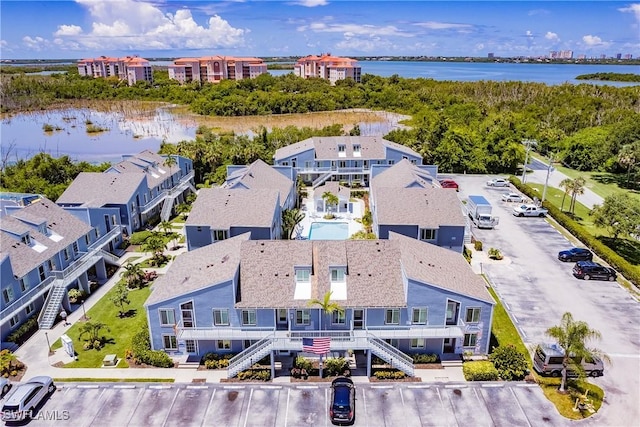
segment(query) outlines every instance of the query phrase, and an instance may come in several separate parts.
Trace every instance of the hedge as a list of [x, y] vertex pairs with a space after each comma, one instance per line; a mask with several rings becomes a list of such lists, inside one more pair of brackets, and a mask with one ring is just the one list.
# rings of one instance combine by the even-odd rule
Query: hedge
[[151, 350], [151, 344], [148, 331], [146, 325], [141, 328], [143, 329], [132, 337], [132, 355], [136, 364], [145, 364], [157, 367], [168, 368], [174, 367], [174, 362], [164, 351], [158, 350]]
[[412, 357], [414, 363], [418, 364], [435, 363], [439, 363], [440, 361], [439, 357], [437, 354], [429, 353], [416, 353], [418, 354], [413, 354], [409, 355]]
[[377, 370], [377, 371], [373, 373], [374, 377], [378, 379], [402, 379], [406, 377], [406, 375], [404, 372], [397, 370]]
[[[619, 272], [637, 287], [640, 287], [640, 274], [633, 265], [603, 243], [590, 233], [581, 225], [548, 201], [544, 201], [542, 205], [548, 210], [550, 216], [554, 218], [558, 223], [606, 262]], [[531, 198], [539, 196], [531, 187], [522, 184], [518, 178], [511, 176], [510, 181], [515, 187], [526, 195]]]
[[465, 362], [463, 365], [463, 372], [464, 376], [467, 381], [497, 381], [499, 378], [498, 372], [497, 370], [491, 361], [472, 361], [470, 362]]
[[34, 315], [28, 319], [6, 338], [8, 342], [12, 342], [19, 345], [23, 344], [30, 336], [38, 330], [38, 324], [37, 317]]

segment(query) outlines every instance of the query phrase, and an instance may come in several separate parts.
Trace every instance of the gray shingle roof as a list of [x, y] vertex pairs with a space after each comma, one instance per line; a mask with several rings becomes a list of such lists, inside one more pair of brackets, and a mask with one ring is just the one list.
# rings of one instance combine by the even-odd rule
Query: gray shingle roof
[[198, 225], [209, 226], [213, 229], [228, 229], [233, 226], [271, 227], [278, 204], [279, 190], [261, 188], [257, 189], [239, 189], [210, 188], [201, 189], [186, 222], [186, 225]]
[[142, 172], [130, 173], [103, 173], [81, 172], [59, 198], [56, 202], [60, 204], [78, 204], [88, 207], [100, 207], [110, 204], [127, 204], [139, 186], [146, 178], [146, 174]]
[[173, 263], [166, 273], [155, 281], [152, 287], [152, 291], [146, 302], [145, 306], [157, 303], [232, 280], [235, 276], [240, 262], [240, 244], [250, 238], [250, 232], [238, 236], [182, 254]]
[[[0, 251], [10, 256], [14, 274], [20, 278], [79, 239], [90, 231], [92, 227], [87, 224], [46, 198], [42, 199], [27, 206], [12, 214], [4, 216], [2, 220], [2, 229], [8, 229], [21, 234], [28, 230], [31, 239], [46, 247], [45, 251], [39, 252], [21, 242], [19, 239], [4, 231], [0, 231]], [[20, 221], [20, 217], [31, 219], [35, 218], [46, 219], [47, 228], [62, 238], [58, 241], [54, 241], [50, 237], [40, 233], [36, 227], [31, 227]]]
[[257, 160], [243, 169], [236, 171], [231, 175], [227, 179], [223, 186], [224, 188], [271, 189], [277, 189], [280, 193], [280, 203], [283, 207], [294, 185], [293, 181], [274, 169], [262, 160]]
[[493, 298], [487, 289], [486, 281], [479, 275], [475, 274], [462, 255], [453, 251], [430, 244], [392, 232], [389, 232], [389, 239], [400, 249], [402, 264], [407, 276], [411, 279], [438, 287], [494, 304]]
[[374, 177], [371, 183], [372, 190], [382, 187], [391, 187], [404, 188], [417, 185], [424, 187], [432, 187], [433, 183], [436, 179], [427, 172], [412, 164], [408, 160], [404, 159]]
[[166, 159], [162, 156], [155, 153], [149, 150], [145, 150], [140, 153], [130, 156], [126, 156], [123, 161], [117, 163], [111, 167], [120, 173], [137, 173], [144, 172], [147, 176], [147, 182], [150, 189], [157, 186], [179, 170], [178, 166], [167, 167], [164, 163]]
[[375, 208], [378, 225], [417, 225], [422, 228], [437, 228], [444, 225], [453, 226], [466, 226], [466, 219], [461, 210], [461, 204], [454, 190], [441, 188], [389, 188], [383, 187], [375, 190]]
[[[420, 157], [420, 154], [405, 146], [389, 141], [377, 136], [339, 136], [337, 137], [313, 137], [276, 150], [275, 157], [276, 160], [286, 158], [313, 148], [315, 151], [315, 159], [331, 159], [335, 160], [342, 159], [386, 159], [386, 149], [391, 148], [413, 156]], [[344, 144], [346, 149], [344, 156], [339, 156], [338, 151], [338, 144]], [[360, 145], [360, 157], [354, 156], [353, 145]]]

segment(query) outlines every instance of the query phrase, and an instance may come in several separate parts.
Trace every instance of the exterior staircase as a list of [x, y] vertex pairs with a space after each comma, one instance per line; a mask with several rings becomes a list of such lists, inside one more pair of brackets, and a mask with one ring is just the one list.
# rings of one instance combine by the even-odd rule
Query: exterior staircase
[[414, 367], [412, 358], [386, 342], [374, 336], [370, 335], [368, 339], [370, 346], [370, 350], [377, 356], [384, 360], [391, 365], [392, 368], [398, 369], [404, 372], [409, 376], [414, 376]]
[[333, 171], [330, 171], [320, 176], [315, 180], [313, 181], [312, 186], [314, 189], [325, 182], [326, 181], [333, 175]]
[[227, 370], [228, 378], [232, 378], [242, 371], [249, 368], [254, 364], [269, 354], [274, 349], [274, 343], [273, 336], [268, 336], [255, 343], [242, 352], [231, 359]]
[[57, 317], [60, 312], [63, 299], [67, 291], [67, 290], [64, 280], [56, 280], [50, 290], [43, 307], [38, 317], [38, 324], [41, 329], [51, 329], [55, 323]]
[[173, 205], [175, 198], [169, 197], [164, 201], [160, 216], [162, 221], [167, 221], [170, 219], [173, 208]]

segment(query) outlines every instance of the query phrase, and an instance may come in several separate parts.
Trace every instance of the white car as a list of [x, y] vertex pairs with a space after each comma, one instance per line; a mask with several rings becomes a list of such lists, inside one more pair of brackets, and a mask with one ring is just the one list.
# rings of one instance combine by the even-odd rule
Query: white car
[[11, 388], [12, 386], [11, 382], [6, 378], [2, 377], [0, 377], [0, 397], [6, 395]]
[[524, 202], [524, 198], [520, 195], [516, 193], [506, 193], [501, 196], [502, 201], [509, 202], [515, 202], [520, 203]]
[[486, 185], [492, 187], [507, 187], [511, 184], [508, 180], [501, 178], [495, 178], [486, 182]]

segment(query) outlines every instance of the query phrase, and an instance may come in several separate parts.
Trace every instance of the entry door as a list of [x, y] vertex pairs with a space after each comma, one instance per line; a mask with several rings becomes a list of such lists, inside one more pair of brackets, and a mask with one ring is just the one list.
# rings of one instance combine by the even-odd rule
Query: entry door
[[443, 353], [454, 353], [455, 349], [455, 338], [444, 338], [443, 349]]
[[455, 325], [458, 323], [458, 319], [460, 303], [452, 300], [447, 300], [446, 317], [446, 325]]
[[288, 326], [288, 310], [286, 309], [277, 309], [276, 312], [276, 320], [278, 328], [279, 329], [286, 329]]
[[364, 310], [362, 309], [354, 309], [353, 312], [353, 329], [364, 329], [365, 318], [364, 317]]
[[193, 308], [193, 303], [191, 302], [180, 304], [183, 327], [187, 328], [191, 328], [195, 326]]

